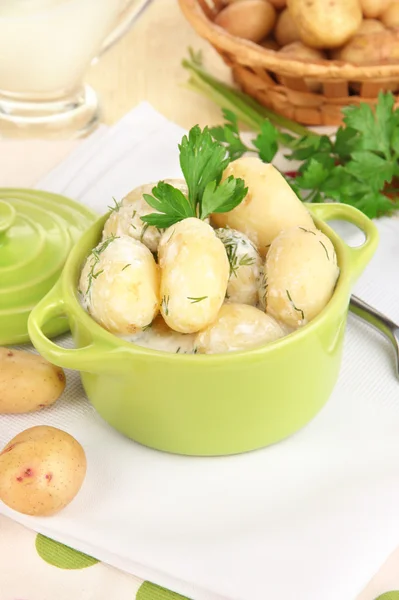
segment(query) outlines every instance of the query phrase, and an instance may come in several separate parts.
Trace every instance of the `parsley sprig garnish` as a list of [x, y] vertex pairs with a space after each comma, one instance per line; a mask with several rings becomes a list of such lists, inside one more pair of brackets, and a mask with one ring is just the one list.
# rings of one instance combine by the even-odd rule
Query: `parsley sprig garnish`
[[248, 152], [256, 153], [264, 162], [271, 162], [277, 153], [279, 139], [289, 150], [285, 158], [301, 163], [297, 171], [285, 174], [287, 180], [298, 195], [303, 201], [317, 203], [331, 200], [352, 205], [371, 218], [389, 214], [399, 208], [399, 110], [394, 108], [394, 99], [392, 93], [380, 93], [375, 110], [365, 103], [343, 109], [344, 117], [344, 125], [339, 127], [334, 138], [312, 132], [298, 137], [288, 134], [283, 134], [266, 118], [259, 126], [260, 132], [249, 146], [243, 142], [238, 127], [236, 115], [230, 110], [223, 110], [225, 125], [210, 129], [214, 139], [223, 144], [233, 160]]
[[247, 192], [244, 181], [231, 176], [221, 182], [223, 172], [232, 159], [224, 146], [212, 137], [210, 130], [206, 126], [202, 131], [198, 125], [190, 130], [188, 136], [184, 136], [179, 147], [179, 156], [180, 164], [188, 189], [188, 198], [176, 187], [162, 181], [152, 189], [152, 195], [144, 194], [145, 201], [158, 212], [141, 217], [146, 224], [155, 226], [159, 228], [166, 228], [186, 218], [197, 217], [204, 219], [214, 212], [228, 212], [237, 206], [243, 199]]

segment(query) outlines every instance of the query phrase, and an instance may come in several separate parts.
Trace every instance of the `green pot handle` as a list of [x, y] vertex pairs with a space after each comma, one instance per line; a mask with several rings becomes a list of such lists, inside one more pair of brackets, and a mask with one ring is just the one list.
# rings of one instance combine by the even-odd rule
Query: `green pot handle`
[[65, 304], [62, 295], [61, 282], [59, 281], [52, 289], [38, 304], [32, 311], [28, 320], [28, 332], [33, 345], [43, 357], [53, 364], [63, 368], [91, 372], [99, 372], [101, 363], [104, 359], [104, 350], [107, 350], [112, 356], [112, 349], [101, 340], [97, 340], [84, 347], [76, 349], [66, 349], [51, 341], [46, 335], [43, 330], [48, 322], [52, 319], [66, 315]]
[[379, 233], [377, 228], [373, 221], [360, 211], [352, 206], [346, 204], [334, 203], [323, 203], [319, 204], [307, 204], [308, 208], [313, 216], [323, 221], [336, 220], [340, 220], [350, 222], [359, 228], [365, 235], [365, 241], [361, 246], [355, 247], [346, 246], [350, 259], [351, 266], [350, 268], [352, 281], [355, 282], [359, 277], [371, 259], [377, 247], [379, 239]]

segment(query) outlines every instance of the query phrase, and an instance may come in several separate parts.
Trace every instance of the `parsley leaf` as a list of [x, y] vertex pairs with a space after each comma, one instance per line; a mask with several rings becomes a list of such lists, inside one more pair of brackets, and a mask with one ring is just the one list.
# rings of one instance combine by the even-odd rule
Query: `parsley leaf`
[[252, 141], [253, 145], [259, 150], [259, 156], [264, 162], [271, 163], [278, 150], [278, 144], [277, 140], [278, 134], [277, 130], [270, 121], [266, 119], [261, 126], [261, 131], [259, 135]]
[[[231, 159], [228, 155], [224, 146], [212, 137], [210, 130], [206, 127], [202, 131], [198, 125], [190, 130], [188, 136], [184, 136], [179, 146], [180, 154], [180, 163], [188, 188], [188, 198], [178, 189], [168, 183], [161, 181], [152, 189], [152, 195], [144, 194], [144, 200], [158, 212], [140, 217], [147, 226], [151, 225], [164, 229], [186, 218], [195, 217], [205, 218], [212, 212], [227, 212], [236, 207], [246, 195], [247, 191], [243, 180], [231, 176], [221, 183], [221, 179], [224, 171]], [[225, 116], [230, 119], [229, 126], [229, 131], [238, 130], [238, 126], [234, 116], [230, 111], [225, 111]]]
[[146, 223], [161, 228], [165, 228], [185, 218], [196, 216], [195, 212], [182, 192], [178, 189], [167, 183], [160, 181], [157, 186], [152, 189], [153, 196], [145, 193], [143, 196], [146, 202], [159, 213], [152, 213], [140, 218]]
[[213, 181], [220, 182], [223, 172], [230, 160], [226, 155], [226, 149], [220, 143], [213, 139], [210, 131], [206, 126], [202, 132], [198, 125], [190, 130], [188, 136], [184, 136], [179, 146], [180, 154], [180, 165], [189, 190], [189, 201], [194, 211], [202, 198], [205, 189], [208, 184]]
[[201, 205], [201, 212], [200, 216], [202, 220], [212, 213], [219, 213], [228, 212], [234, 209], [241, 202], [248, 192], [248, 188], [245, 187], [245, 182], [241, 179], [236, 179], [231, 175], [218, 186], [217, 187], [216, 182], [210, 182], [205, 189]]

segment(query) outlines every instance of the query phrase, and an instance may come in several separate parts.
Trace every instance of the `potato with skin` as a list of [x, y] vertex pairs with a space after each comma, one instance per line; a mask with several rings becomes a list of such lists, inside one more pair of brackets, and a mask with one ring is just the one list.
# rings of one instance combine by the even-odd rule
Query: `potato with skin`
[[380, 16], [381, 22], [388, 28], [399, 28], [399, 2], [394, 2], [388, 6]]
[[276, 320], [257, 308], [244, 304], [232, 304], [222, 305], [216, 320], [205, 329], [198, 334], [195, 343], [198, 353], [208, 354], [223, 353], [250, 349], [276, 340], [286, 335], [283, 329]]
[[359, 0], [287, 0], [288, 8], [295, 23], [298, 29], [301, 40], [306, 45], [311, 47], [325, 49], [338, 47], [346, 43], [357, 32], [362, 20], [362, 13], [360, 7]]
[[381, 21], [376, 19], [364, 19], [355, 35], [366, 35], [377, 32], [385, 30], [385, 27]]
[[269, 0], [272, 5], [278, 10], [283, 10], [286, 6], [287, 3], [286, 0]]
[[270, 50], [275, 51], [279, 50], [280, 46], [279, 45], [274, 39], [270, 38], [267, 38], [261, 42], [260, 45], [261, 46], [266, 49]]
[[274, 32], [275, 38], [280, 46], [285, 46], [294, 42], [300, 41], [300, 37], [298, 29], [288, 9], [284, 9], [278, 17]]
[[267, 288], [266, 295], [266, 310], [271, 316], [292, 328], [297, 328], [306, 324], [314, 319], [323, 309], [327, 304], [333, 293], [339, 273], [335, 250], [329, 238], [318, 230], [310, 230], [300, 227], [296, 227], [284, 231], [272, 242], [265, 264], [265, 275]]
[[49, 516], [58, 512], [68, 505], [78, 493], [84, 480], [86, 472], [86, 457], [83, 449], [77, 440], [67, 433], [57, 428], [46, 426], [36, 426], [21, 432], [8, 443], [0, 454], [0, 499], [9, 507], [21, 513], [34, 516]]
[[229, 227], [245, 234], [257, 248], [260, 254], [264, 257], [272, 241], [282, 230], [296, 225], [312, 229], [314, 225], [311, 215], [281, 174], [273, 165], [263, 163], [259, 158], [251, 157], [242, 157], [230, 163], [223, 173], [223, 180], [232, 175], [238, 178], [243, 178], [248, 189], [248, 193], [241, 203], [231, 211], [226, 213], [214, 213], [211, 217], [212, 224], [217, 227]]
[[[320, 50], [313, 48], [306, 47], [301, 41], [296, 41], [280, 49], [279, 53], [300, 60], [310, 62], [315, 62], [327, 59], [327, 55]], [[322, 88], [322, 83], [318, 80], [310, 78], [305, 78], [304, 80], [309, 90], [314, 93], [318, 93]]]
[[364, 16], [368, 19], [373, 18], [371, 19], [378, 18], [385, 11], [392, 2], [392, 0], [360, 0], [360, 5]]
[[225, 298], [229, 276], [229, 264], [226, 252], [222, 242], [218, 238], [210, 225], [196, 218], [187, 218], [170, 227], [162, 236], [159, 247], [158, 255], [161, 272], [161, 313], [165, 321], [170, 328], [181, 333], [194, 333], [204, 328], [215, 319]]
[[36, 411], [51, 405], [59, 398], [65, 389], [66, 381], [64, 371], [60, 368], [53, 365], [39, 355], [24, 351], [5, 348], [0, 348], [0, 414], [18, 414]]
[[276, 20], [276, 12], [273, 6], [266, 0], [244, 0], [239, 2], [235, 2], [230, 4], [219, 12], [215, 19], [215, 24], [221, 27], [234, 36], [255, 42], [259, 42], [267, 36], [273, 28]]
[[262, 260], [256, 248], [245, 234], [229, 228], [221, 228], [215, 230], [216, 235], [222, 242], [225, 247], [230, 267], [230, 273], [226, 295], [226, 301], [230, 303], [235, 303], [246, 304], [255, 306], [258, 302], [258, 293], [261, 274], [263, 267]]
[[334, 59], [358, 65], [387, 64], [399, 61], [399, 31], [385, 30], [383, 31], [365, 35], [358, 35], [353, 38], [342, 48], [334, 54]]
[[119, 238], [111, 238], [99, 244], [88, 257], [82, 271], [79, 286], [83, 304], [94, 319], [102, 326], [113, 333], [125, 335], [135, 333], [141, 328], [150, 324], [159, 311], [159, 269], [151, 252], [144, 244], [126, 235]]
[[[123, 198], [120, 204], [116, 204], [111, 213], [104, 226], [103, 233], [103, 241], [114, 236], [121, 236], [126, 235], [138, 240], [148, 247], [152, 252], [156, 252], [157, 250], [162, 231], [155, 227], [145, 224], [140, 218], [148, 214], [157, 213], [157, 211], [148, 204], [143, 196], [145, 194], [152, 195], [152, 190], [158, 183], [149, 183], [135, 188]], [[165, 182], [177, 188], [187, 196], [188, 192], [187, 186], [184, 180], [180, 179], [166, 179]]]

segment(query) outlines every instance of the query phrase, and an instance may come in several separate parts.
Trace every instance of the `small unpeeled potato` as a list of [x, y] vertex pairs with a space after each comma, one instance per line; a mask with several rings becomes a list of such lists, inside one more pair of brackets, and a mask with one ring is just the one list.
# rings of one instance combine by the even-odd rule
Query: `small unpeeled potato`
[[385, 26], [380, 20], [376, 19], [364, 19], [355, 35], [366, 35], [377, 32], [385, 30]]
[[286, 6], [287, 3], [286, 0], [269, 0], [270, 3], [278, 10], [283, 10]]
[[388, 64], [399, 61], [399, 31], [386, 30], [366, 35], [357, 35], [350, 40], [347, 44], [334, 54], [334, 59], [358, 65]]
[[215, 19], [215, 23], [230, 33], [231, 35], [255, 42], [259, 42], [267, 36], [273, 28], [276, 20], [276, 13], [274, 7], [266, 0], [242, 0], [244, 1], [235, 2], [222, 9]]
[[230, 163], [223, 173], [223, 180], [231, 176], [244, 179], [248, 192], [242, 202], [233, 210], [226, 213], [214, 213], [211, 217], [212, 223], [218, 227], [228, 227], [240, 231], [248, 236], [259, 252], [264, 258], [272, 241], [282, 230], [296, 225], [305, 227], [309, 229], [315, 227], [312, 218], [304, 205], [281, 174], [273, 165], [262, 162], [259, 158], [251, 157], [242, 157]]
[[0, 348], [0, 414], [18, 414], [36, 411], [51, 405], [59, 398], [65, 389], [66, 381], [64, 371], [60, 368], [53, 365], [39, 355], [24, 351], [4, 348]]
[[362, 20], [362, 12], [358, 0], [287, 0], [288, 8], [297, 27], [302, 41], [305, 45], [316, 48], [327, 49], [338, 47], [346, 43], [357, 32]]
[[288, 9], [284, 9], [278, 17], [274, 32], [275, 38], [280, 46], [285, 46], [292, 43], [292, 42], [299, 41], [300, 37], [298, 29]]
[[[300, 60], [308, 62], [315, 62], [327, 59], [327, 55], [320, 50], [313, 48], [306, 47], [301, 41], [296, 41], [280, 49], [279, 53]], [[304, 79], [309, 91], [316, 93], [322, 89], [322, 83], [316, 79], [308, 78]]]
[[306, 324], [316, 317], [327, 304], [333, 293], [339, 273], [335, 249], [330, 239], [319, 230], [308, 230], [300, 226], [283, 231], [273, 242], [267, 256], [265, 266], [266, 290], [266, 312], [276, 319], [293, 328], [297, 328]]
[[270, 38], [267, 38], [261, 42], [260, 45], [261, 46], [266, 49], [275, 51], [279, 50], [280, 46], [279, 45], [274, 39]]
[[257, 308], [246, 304], [232, 304], [222, 305], [216, 320], [205, 329], [198, 334], [195, 343], [198, 353], [208, 354], [223, 353], [250, 349], [276, 340], [284, 336], [285, 332], [276, 320]]
[[394, 2], [388, 6], [385, 11], [381, 14], [380, 18], [382, 23], [388, 28], [399, 28], [399, 2]]
[[21, 432], [8, 443], [0, 454], [0, 500], [12, 509], [24, 514], [35, 516], [49, 516], [58, 512], [69, 504], [77, 494], [84, 480], [86, 472], [86, 458], [84, 450], [78, 441], [66, 432], [50, 426], [36, 426]]
[[373, 19], [379, 17], [388, 7], [392, 2], [392, 0], [360, 0], [360, 4], [364, 17], [368, 19], [373, 18]]
[[159, 264], [161, 272], [161, 313], [167, 325], [172, 329], [181, 333], [196, 333], [214, 321], [225, 298], [229, 276], [229, 263], [224, 245], [216, 235], [212, 227], [200, 219], [194, 218], [186, 218], [167, 229], [161, 239], [158, 252]]

